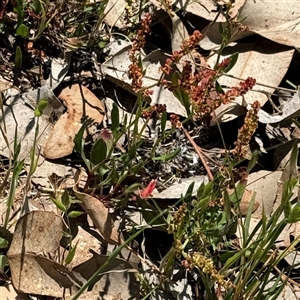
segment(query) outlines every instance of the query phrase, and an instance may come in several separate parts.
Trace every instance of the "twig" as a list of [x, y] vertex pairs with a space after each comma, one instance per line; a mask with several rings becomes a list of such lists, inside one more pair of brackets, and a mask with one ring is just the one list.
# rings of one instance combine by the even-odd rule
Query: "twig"
[[[292, 287], [290, 286], [291, 284], [297, 286], [299, 288], [300, 288], [300, 284], [294, 280], [288, 277], [287, 275], [283, 274], [281, 275], [281, 279], [284, 281], [287, 280], [287, 284], [289, 285], [292, 290]], [[275, 267], [274, 265], [274, 269], [280, 274], [282, 273], [276, 265]]]
[[195, 142], [188, 132], [183, 126], [182, 129], [187, 138], [190, 142], [194, 148], [200, 159], [203, 165], [206, 170], [210, 180], [213, 180], [214, 178], [209, 167], [208, 166], [201, 149]]

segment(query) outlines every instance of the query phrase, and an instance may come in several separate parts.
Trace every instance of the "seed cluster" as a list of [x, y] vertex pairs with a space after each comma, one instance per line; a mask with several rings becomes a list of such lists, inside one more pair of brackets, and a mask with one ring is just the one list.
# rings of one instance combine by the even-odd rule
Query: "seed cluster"
[[[131, 64], [129, 65], [128, 76], [132, 81], [131, 84], [134, 92], [138, 92], [142, 90], [143, 86], [142, 87], [143, 81], [143, 71], [142, 67], [139, 62], [139, 51], [145, 46], [146, 42], [146, 38], [150, 31], [150, 25], [152, 21], [152, 16], [148, 13], [146, 13], [141, 21], [140, 29], [139, 29], [133, 42], [132, 47], [129, 51], [129, 57]], [[146, 89], [143, 95], [148, 96], [152, 94], [151, 90]]]
[[235, 146], [236, 146], [234, 150], [235, 155], [239, 158], [242, 158], [246, 156], [248, 147], [251, 139], [255, 132], [258, 126], [258, 112], [260, 108], [260, 105], [258, 101], [255, 101], [252, 105], [250, 110], [247, 113], [244, 121], [244, 125], [239, 129], [237, 141], [235, 142]]

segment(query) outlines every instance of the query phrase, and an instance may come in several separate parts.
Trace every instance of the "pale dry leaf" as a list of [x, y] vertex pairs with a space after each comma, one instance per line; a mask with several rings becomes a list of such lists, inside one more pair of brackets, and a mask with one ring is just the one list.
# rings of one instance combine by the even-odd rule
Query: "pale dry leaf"
[[243, 22], [243, 24], [249, 27], [249, 30], [273, 41], [285, 45], [295, 47], [300, 47], [300, 41], [299, 37], [300, 31], [300, 2], [293, 0], [287, 0], [283, 1], [247, 1], [241, 10], [241, 15], [248, 17]]
[[[30, 162], [30, 158], [29, 154], [32, 149], [37, 119], [34, 116], [35, 103], [41, 100], [41, 98], [34, 99], [34, 103], [28, 102], [27, 98], [20, 94], [15, 95], [7, 93], [7, 100], [3, 106], [4, 111], [4, 115], [0, 114], [0, 118], [5, 120], [6, 128], [5, 134], [11, 149], [8, 148], [4, 137], [3, 136], [2, 132], [0, 132], [0, 144], [1, 154], [9, 158], [9, 154], [13, 149], [13, 144], [15, 140], [15, 131], [17, 128], [18, 140], [22, 144], [18, 159], [20, 160], [25, 159], [25, 163]], [[46, 135], [50, 133], [50, 129], [49, 122], [42, 116], [39, 120], [39, 126], [38, 145], [41, 146], [45, 144], [46, 140]]]
[[[188, 38], [189, 36], [188, 32], [181, 20], [175, 13], [171, 18], [172, 23], [172, 27], [171, 44], [173, 52], [178, 51], [182, 48], [179, 47], [182, 45], [182, 41]], [[187, 54], [181, 58], [181, 62], [191, 61], [193, 67], [194, 63], [194, 61], [193, 57], [191, 53]], [[178, 67], [181, 72], [182, 70], [183, 65], [179, 63], [177, 66]]]
[[47, 100], [47, 105], [43, 111], [43, 113], [42, 117], [47, 120], [51, 123], [53, 123], [53, 119], [57, 119], [63, 114], [64, 110], [64, 108], [62, 104], [55, 95], [51, 87], [47, 85], [45, 85], [40, 88], [22, 94], [22, 99], [24, 99], [25, 103], [31, 103], [33, 107], [37, 107], [36, 106], [40, 100]]
[[280, 122], [284, 120], [288, 120], [299, 117], [300, 107], [300, 92], [298, 88], [298, 90], [290, 100], [283, 103], [281, 110], [281, 113], [277, 115], [272, 115], [268, 113], [263, 110], [259, 110], [258, 114], [259, 120], [259, 122], [266, 124], [272, 124]]
[[125, 22], [122, 22], [122, 18], [120, 17], [124, 14], [125, 8], [127, 4], [125, 0], [108, 0], [106, 6], [105, 5], [104, 17], [104, 21], [111, 27], [116, 26], [121, 29], [125, 29], [128, 25], [125, 24]]
[[73, 189], [75, 193], [77, 198], [82, 201], [80, 204], [84, 210], [90, 217], [104, 239], [109, 243], [115, 245], [120, 245], [123, 241], [114, 225], [113, 220], [108, 210], [100, 200], [87, 194], [78, 191], [76, 185]]
[[4, 78], [1, 74], [0, 76], [0, 90], [1, 92], [6, 90], [12, 87], [13, 85], [12, 81], [9, 80]]
[[69, 69], [71, 56], [72, 56], [72, 51], [62, 51], [64, 52], [57, 57], [52, 59], [51, 64], [51, 73], [49, 77], [45, 80], [42, 80], [42, 86], [47, 85], [51, 87], [51, 89], [54, 89], [62, 82], [66, 75]]
[[[290, 224], [285, 227], [282, 231], [278, 237], [276, 241], [276, 247], [279, 248], [286, 248], [290, 246], [291, 242], [292, 241], [299, 237], [300, 233], [300, 222], [295, 222], [297, 223]], [[283, 216], [278, 220], [281, 221], [283, 217]]]
[[12, 284], [7, 284], [0, 286], [0, 299], [11, 300], [22, 300], [23, 298], [26, 299], [27, 295], [23, 295], [19, 293], [18, 294], [14, 288], [13, 288]]
[[46, 143], [44, 151], [44, 157], [51, 159], [59, 159], [72, 153], [74, 146], [74, 139], [82, 124], [82, 119], [87, 116], [95, 121], [93, 122], [100, 123], [103, 121], [105, 108], [102, 103], [89, 89], [82, 85], [75, 84], [70, 87], [65, 88], [60, 94], [59, 96], [64, 102], [67, 107], [67, 112], [61, 116], [59, 120], [56, 123]]
[[180, 182], [177, 182], [163, 191], [159, 193], [153, 193], [153, 195], [152, 195], [154, 199], [179, 199], [183, 194], [184, 196], [189, 186], [194, 182], [193, 195], [196, 195], [198, 188], [202, 185], [200, 184], [205, 184], [209, 181], [207, 176], [201, 175], [197, 175], [199, 176], [195, 176], [188, 178], [184, 178], [180, 179]]
[[274, 172], [263, 170], [249, 174], [248, 179], [247, 189], [257, 193], [255, 199], [260, 205], [251, 217], [261, 219], [263, 209], [267, 216], [271, 215], [273, 211], [274, 202], [276, 198], [277, 191], [276, 190], [278, 182], [282, 173], [281, 171], [276, 171]]
[[[120, 299], [138, 299], [139, 291], [139, 284], [135, 275], [136, 271], [125, 259], [115, 258], [109, 265], [104, 268], [102, 272], [93, 283], [93, 288], [91, 291], [84, 293], [83, 298], [88, 296], [91, 298], [84, 298], [87, 299], [94, 299], [95, 295], [99, 299], [103, 300], [112, 299], [112, 296], [115, 297], [120, 294]], [[100, 255], [92, 251], [93, 257], [81, 264], [72, 269], [73, 271], [80, 274], [84, 278], [87, 280], [106, 262], [109, 256], [104, 255]]]
[[172, 30], [171, 43], [172, 49], [173, 51], [177, 51], [180, 50], [180, 46], [182, 45], [182, 41], [187, 38], [189, 37], [188, 31], [187, 30], [181, 20], [177, 15], [175, 15], [171, 17], [172, 25]]
[[[171, 2], [180, 8], [207, 20], [212, 21], [217, 17], [218, 12], [218, 8], [217, 4], [219, 5], [223, 5], [233, 1], [224, 0], [226, 1], [213, 1], [209, 0], [189, 1], [191, 0], [179, 1], [174, 0]], [[244, 4], [246, 0], [239, 0], [233, 2], [233, 7], [231, 10], [229, 15], [234, 18], [238, 13], [241, 8]], [[223, 17], [221, 13], [218, 18], [219, 23], [220, 22], [225, 21], [225, 17]]]
[[[229, 75], [239, 78], [245, 79], [249, 77], [255, 78], [257, 83], [261, 83], [273, 87], [267, 87], [257, 84], [254, 86], [253, 90], [251, 90], [242, 97], [238, 97], [234, 102], [244, 106], [251, 104], [255, 101], [258, 101], [262, 107], [268, 100], [266, 93], [273, 93], [275, 89], [279, 84], [287, 71], [293, 56], [294, 50], [284, 46], [276, 44], [267, 40], [254, 43], [240, 43], [234, 47], [226, 48], [221, 56], [221, 60], [227, 57], [229, 57], [237, 51], [239, 55], [236, 65], [229, 71]], [[236, 86], [243, 80], [226, 76], [222, 76], [219, 80], [220, 84], [229, 88]], [[208, 64], [213, 68], [216, 61], [216, 56], [212, 56], [208, 61]], [[228, 121], [235, 117], [229, 118], [227, 114], [223, 114], [221, 121], [225, 120]], [[230, 103], [226, 105], [233, 105]]]
[[[233, 28], [232, 33], [232, 42], [236, 41], [251, 35], [258, 34], [274, 42], [285, 45], [295, 47], [300, 47], [300, 41], [299, 37], [300, 29], [300, 1], [288, 0], [286, 1], [275, 1], [271, 2], [265, 1], [246, 1], [245, 5], [240, 10], [240, 15], [247, 18], [242, 23], [243, 25], [248, 27], [248, 30], [238, 32], [238, 28]], [[206, 50], [210, 50], [214, 48], [219, 48], [222, 42], [222, 37], [219, 32], [220, 20], [214, 24], [210, 25], [203, 29], [205, 35], [199, 46]], [[226, 26], [226, 23], [222, 23], [223, 26]], [[230, 44], [232, 47], [233, 43]]]
[[[220, 33], [220, 25], [221, 25], [226, 28], [227, 24], [221, 22], [217, 22], [213, 24], [210, 24], [203, 29], [201, 33], [205, 33], [204, 38], [200, 41], [199, 45], [202, 49], [206, 50], [219, 49], [222, 43], [223, 39], [223, 38]], [[237, 44], [237, 43], [233, 41], [236, 41], [247, 36], [249, 36], [255, 34], [249, 31], [238, 31], [238, 28], [233, 28], [231, 34], [232, 32], [232, 39], [231, 37], [232, 42], [230, 44], [226, 45], [230, 47]]]

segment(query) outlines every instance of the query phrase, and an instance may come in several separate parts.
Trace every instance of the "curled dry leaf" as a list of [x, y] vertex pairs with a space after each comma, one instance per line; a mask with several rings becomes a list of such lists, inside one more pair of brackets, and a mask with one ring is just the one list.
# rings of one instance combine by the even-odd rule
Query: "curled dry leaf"
[[61, 218], [53, 212], [39, 211], [35, 211], [25, 215], [18, 220], [11, 245], [7, 254], [9, 261], [10, 268], [12, 276], [12, 282], [16, 290], [23, 293], [44, 295], [56, 297], [63, 297], [66, 288], [70, 288], [75, 283], [80, 284], [72, 272], [60, 264], [48, 258], [54, 256], [59, 247], [59, 244], [62, 237], [63, 227], [63, 222]]
[[74, 138], [81, 126], [82, 118], [84, 117], [88, 117], [92, 119], [97, 123], [101, 123], [103, 121], [104, 113], [104, 107], [101, 101], [86, 87], [78, 84], [76, 84], [64, 89], [59, 96], [64, 102], [67, 107], [67, 112], [61, 116], [55, 125], [51, 134], [46, 144], [44, 151], [44, 156], [49, 159], [59, 159], [72, 153], [74, 146]]
[[115, 245], [120, 245], [123, 241], [114, 225], [113, 220], [108, 210], [100, 200], [87, 194], [78, 191], [75, 185], [73, 189], [75, 193], [77, 198], [82, 201], [80, 204], [84, 210], [90, 217], [104, 239], [109, 243]]

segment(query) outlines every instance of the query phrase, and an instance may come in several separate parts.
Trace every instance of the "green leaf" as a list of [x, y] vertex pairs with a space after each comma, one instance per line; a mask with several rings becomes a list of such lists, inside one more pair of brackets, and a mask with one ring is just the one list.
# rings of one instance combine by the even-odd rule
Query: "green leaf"
[[235, 65], [238, 59], [239, 53], [237, 52], [233, 54], [230, 57], [230, 61], [229, 65], [225, 68], [224, 69], [223, 71], [226, 73], [230, 71]]
[[7, 240], [1, 237], [0, 238], [0, 248], [3, 249], [7, 248], [9, 244]]
[[162, 114], [161, 119], [161, 128], [162, 134], [165, 130], [167, 118], [167, 113], [165, 110]]
[[102, 49], [106, 47], [108, 43], [108, 41], [107, 40], [103, 40], [99, 42], [98, 45], [100, 49]]
[[111, 113], [111, 123], [112, 121], [111, 129], [113, 133], [116, 133], [119, 129], [120, 125], [119, 127], [120, 122], [119, 117], [119, 110], [118, 106], [114, 103], [113, 102], [113, 107]]
[[74, 139], [74, 150], [80, 154], [88, 169], [91, 170], [91, 166], [89, 161], [87, 159], [84, 152], [84, 141], [83, 137], [85, 129], [91, 124], [92, 124], [93, 120], [91, 119], [86, 119], [83, 123], [80, 129], [76, 135]]
[[153, 224], [151, 225], [162, 225], [162, 226], [166, 225], [166, 222], [162, 215], [152, 223], [152, 220], [156, 218], [154, 217], [157, 217], [158, 213], [157, 209], [146, 201], [141, 199], [138, 196], [138, 206], [142, 208], [142, 213], [143, 217], [148, 224], [151, 223]]
[[96, 165], [102, 162], [106, 159], [107, 151], [107, 146], [104, 140], [100, 138], [96, 142], [93, 146], [90, 155], [90, 161], [95, 165]]
[[25, 12], [24, 11], [24, 4], [23, 0], [16, 0], [16, 9], [18, 20], [17, 26], [19, 26], [23, 23], [24, 19]]
[[42, 8], [40, 0], [34, 0], [31, 6], [34, 12], [34, 13], [38, 14], [42, 12]]
[[87, 213], [80, 211], [72, 211], [68, 213], [68, 217], [71, 218], [77, 218], [77, 217]]
[[71, 249], [70, 249], [68, 254], [65, 260], [65, 262], [67, 265], [71, 263], [75, 255], [77, 247], [79, 240], [75, 243], [77, 244], [73, 247], [70, 246]]
[[189, 186], [183, 198], [184, 199], [188, 201], [192, 196], [195, 182], [192, 182]]
[[74, 139], [75, 147], [74, 145], [74, 150], [80, 154], [82, 155], [83, 153], [83, 148], [84, 144], [83, 137], [85, 129], [93, 122], [92, 119], [86, 119], [83, 123], [80, 129], [76, 135]]
[[16, 48], [15, 59], [15, 66], [16, 68], [20, 68], [22, 65], [23, 58], [21, 49], [18, 45]]
[[4, 267], [8, 265], [8, 260], [7, 256], [3, 255], [0, 255], [0, 272], [3, 273], [4, 271]]
[[67, 190], [64, 190], [64, 191], [61, 197], [61, 202], [64, 206], [67, 211], [70, 207], [70, 199], [69, 194]]
[[180, 102], [184, 107], [186, 110], [188, 116], [190, 116], [191, 112], [190, 107], [191, 106], [190, 102], [189, 95], [180, 88], [178, 87], [178, 83], [181, 78], [181, 76], [179, 72], [177, 71], [175, 71], [172, 76], [172, 86], [176, 88], [175, 89], [173, 92], [174, 95]]
[[221, 36], [223, 35], [224, 31], [223, 25], [220, 21], [219, 24], [219, 32]]
[[180, 148], [179, 148], [173, 152], [163, 155], [159, 157], [154, 157], [153, 160], [156, 161], [161, 161], [165, 162], [172, 159], [177, 156], [180, 151]]
[[23, 38], [28, 38], [29, 36], [29, 30], [27, 26], [23, 24], [22, 24], [17, 28], [16, 33], [16, 34], [22, 37]]
[[138, 147], [139, 141], [138, 143], [134, 145], [129, 149], [127, 158], [129, 162], [130, 161], [133, 160], [136, 156], [136, 152]]
[[294, 124], [300, 129], [300, 123], [295, 119], [293, 119]]
[[223, 89], [217, 80], [215, 83], [215, 86], [217, 93], [221, 94], [225, 94], [224, 90]]
[[38, 102], [40, 103], [38, 103], [34, 113], [36, 117], [40, 117], [43, 113], [44, 109], [47, 107], [48, 103], [49, 102], [45, 99], [43, 99]]
[[139, 183], [135, 183], [131, 185], [125, 189], [124, 193], [127, 194], [131, 193], [138, 190], [141, 186], [141, 184]]
[[53, 198], [51, 198], [51, 199], [58, 209], [64, 212], [67, 210], [66, 207], [62, 204], [63, 203]]
[[290, 223], [295, 223], [299, 221], [300, 221], [300, 205], [295, 206], [292, 210], [291, 210], [289, 215], [287, 219], [287, 222]]

